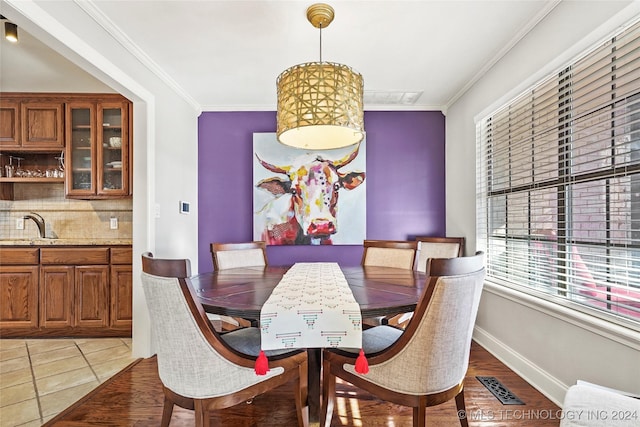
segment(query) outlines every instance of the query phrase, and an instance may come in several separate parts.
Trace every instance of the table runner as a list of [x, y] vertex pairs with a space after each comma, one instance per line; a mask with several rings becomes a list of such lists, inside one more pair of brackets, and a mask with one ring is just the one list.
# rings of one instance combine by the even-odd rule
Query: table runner
[[[362, 348], [362, 319], [359, 305], [354, 298], [342, 271], [337, 263], [295, 263], [284, 275], [263, 306], [260, 313], [261, 341], [262, 350], [329, 347]], [[256, 362], [256, 373], [260, 370]], [[261, 363], [267, 363], [265, 357]], [[262, 351], [259, 359], [264, 357]], [[362, 351], [361, 359], [365, 358]]]

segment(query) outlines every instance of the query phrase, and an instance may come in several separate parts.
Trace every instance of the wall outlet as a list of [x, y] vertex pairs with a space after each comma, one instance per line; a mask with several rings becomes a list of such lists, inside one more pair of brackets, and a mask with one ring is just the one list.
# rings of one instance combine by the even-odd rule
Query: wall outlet
[[118, 229], [118, 219], [117, 217], [114, 217], [110, 218], [110, 229], [114, 230], [117, 229]]
[[24, 230], [25, 225], [24, 224], [24, 218], [21, 217], [16, 219], [16, 229], [19, 230]]

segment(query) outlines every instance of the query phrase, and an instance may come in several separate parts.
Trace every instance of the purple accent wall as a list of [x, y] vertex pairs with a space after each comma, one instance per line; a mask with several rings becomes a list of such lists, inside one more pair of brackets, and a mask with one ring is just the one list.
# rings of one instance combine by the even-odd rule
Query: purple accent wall
[[[367, 154], [367, 239], [387, 239], [400, 240], [411, 239], [417, 235], [445, 235], [445, 118], [440, 111], [408, 111], [396, 112], [368, 111], [365, 115]], [[276, 112], [205, 112], [199, 118], [199, 194], [198, 198], [199, 220], [199, 272], [212, 271], [212, 264], [209, 248], [210, 242], [236, 242], [252, 240], [253, 132], [276, 132]], [[325, 261], [338, 262], [344, 265], [359, 265], [362, 254], [362, 245], [337, 245], [331, 246], [268, 246], [267, 251], [269, 263], [275, 265], [306, 261]]]

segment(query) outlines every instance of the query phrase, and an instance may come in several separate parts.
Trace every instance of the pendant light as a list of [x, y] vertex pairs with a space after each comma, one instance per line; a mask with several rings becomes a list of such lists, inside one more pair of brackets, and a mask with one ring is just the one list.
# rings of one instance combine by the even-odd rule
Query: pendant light
[[345, 147], [359, 143], [364, 138], [363, 89], [363, 76], [346, 65], [322, 61], [322, 29], [327, 27], [335, 17], [333, 7], [320, 3], [310, 6], [307, 10], [307, 18], [312, 25], [320, 30], [320, 62], [311, 62], [295, 65], [282, 72], [277, 79], [277, 138], [281, 143], [292, 147], [306, 149], [332, 149]]

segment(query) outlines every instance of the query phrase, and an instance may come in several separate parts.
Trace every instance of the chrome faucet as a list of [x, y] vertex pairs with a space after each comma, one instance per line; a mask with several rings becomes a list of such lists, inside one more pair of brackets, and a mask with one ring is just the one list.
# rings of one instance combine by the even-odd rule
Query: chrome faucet
[[38, 228], [40, 238], [45, 238], [46, 229], [45, 225], [45, 221], [43, 217], [40, 215], [34, 212], [29, 212], [31, 213], [26, 215], [22, 218], [25, 219], [29, 219], [33, 220], [36, 224]]

